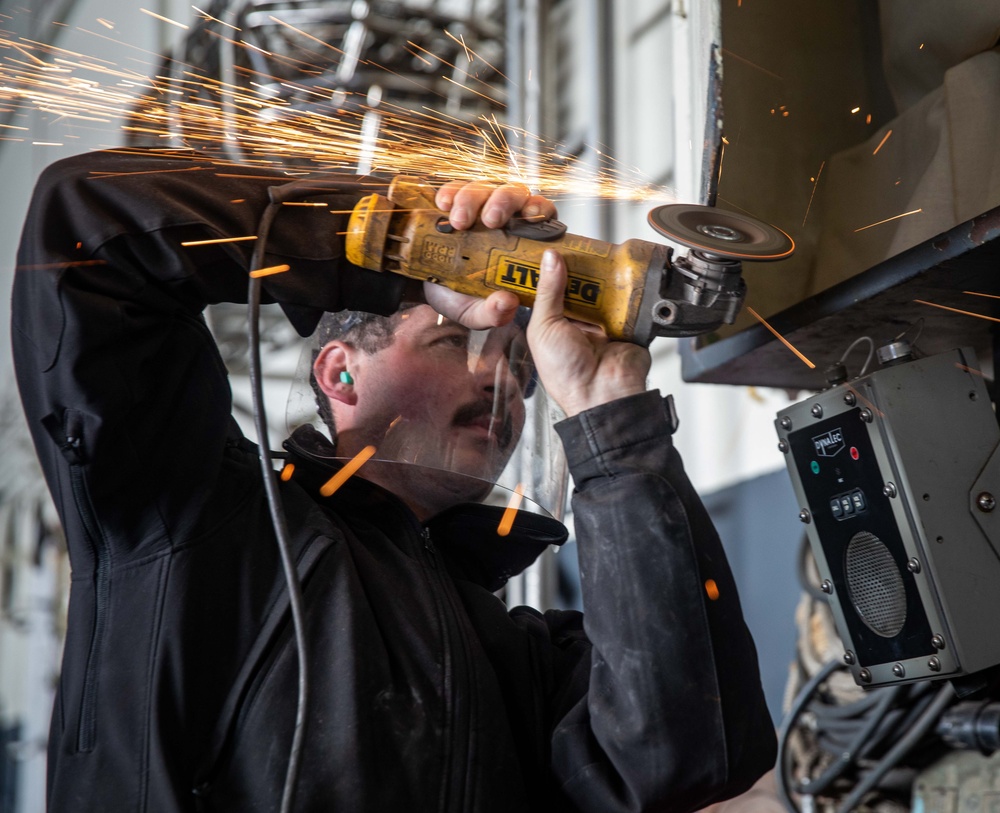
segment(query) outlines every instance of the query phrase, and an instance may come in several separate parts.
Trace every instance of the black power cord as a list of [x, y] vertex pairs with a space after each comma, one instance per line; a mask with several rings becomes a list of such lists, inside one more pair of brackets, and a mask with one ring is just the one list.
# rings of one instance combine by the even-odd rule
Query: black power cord
[[[268, 506], [279, 550], [289, 596], [298, 661], [298, 685], [295, 726], [282, 796], [280, 813], [291, 813], [294, 806], [306, 729], [309, 694], [308, 650], [304, 627], [304, 615], [302, 591], [292, 559], [287, 523], [271, 458], [269, 435], [264, 404], [261, 368], [259, 324], [261, 289], [260, 278], [251, 276], [248, 293], [248, 339], [249, 367], [255, 427], [258, 438], [259, 456]], [[270, 201], [261, 218], [257, 231], [257, 238], [250, 265], [251, 271], [263, 267], [269, 233], [274, 221], [285, 202], [324, 193], [369, 191], [385, 187], [383, 182], [344, 177], [302, 180], [270, 188], [268, 192]]]
[[[281, 813], [291, 813], [294, 807], [302, 749], [306, 728], [309, 691], [308, 653], [305, 635], [302, 591], [292, 559], [286, 519], [278, 488], [277, 477], [271, 461], [269, 435], [264, 405], [261, 369], [259, 326], [261, 283], [259, 278], [251, 277], [248, 296], [248, 323], [249, 369], [252, 392], [255, 428], [258, 436], [259, 454], [268, 506], [278, 545], [288, 591], [298, 658], [298, 690], [295, 726], [282, 797]], [[251, 261], [251, 270], [262, 267], [268, 234], [282, 204], [272, 199], [260, 221], [255, 249]]]

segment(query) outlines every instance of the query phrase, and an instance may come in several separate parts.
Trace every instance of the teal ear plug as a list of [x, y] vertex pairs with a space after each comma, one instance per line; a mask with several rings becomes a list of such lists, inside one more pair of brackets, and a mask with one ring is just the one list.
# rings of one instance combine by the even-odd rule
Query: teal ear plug
[[340, 372], [339, 377], [341, 383], [348, 385], [354, 385], [354, 380], [350, 373], [347, 370]]

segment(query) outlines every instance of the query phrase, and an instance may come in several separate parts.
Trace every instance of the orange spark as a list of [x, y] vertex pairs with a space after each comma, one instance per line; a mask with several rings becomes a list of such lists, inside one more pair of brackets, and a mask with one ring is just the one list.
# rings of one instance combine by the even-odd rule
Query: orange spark
[[170, 19], [155, 13], [144, 8], [140, 8], [139, 11], [166, 23], [174, 25], [185, 30], [189, 30], [189, 26]]
[[713, 579], [707, 579], [704, 584], [705, 590], [708, 597], [711, 601], [716, 601], [720, 596], [720, 592], [716, 583]]
[[523, 499], [524, 487], [524, 483], [519, 483], [515, 488], [514, 492], [505, 510], [498, 527], [497, 534], [502, 537], [509, 535], [513, 525], [519, 507]]
[[114, 23], [105, 19], [101, 18], [97, 18], [97, 22], [102, 25], [111, 30], [115, 29], [114, 28]]
[[259, 269], [250, 272], [250, 277], [254, 278], [258, 278], [283, 273], [290, 270], [290, 265], [286, 264], [273, 266]]
[[856, 233], [900, 218], [922, 212], [922, 208], [897, 215], [868, 225], [854, 230]]
[[374, 446], [369, 445], [360, 451], [352, 460], [347, 463], [328, 481], [321, 487], [320, 492], [322, 496], [327, 497], [332, 495], [360, 469], [362, 465], [370, 459], [377, 450]]
[[[407, 46], [406, 51], [429, 67], [433, 66], [431, 62], [427, 59], [419, 54], [411, 48]], [[408, 45], [413, 45], [413, 47], [417, 47], [412, 43], [408, 41]]]
[[732, 52], [727, 49], [723, 48], [722, 53], [746, 64], [776, 79], [783, 81], [783, 77], [765, 69], [758, 65], [743, 57], [741, 57]]
[[922, 300], [915, 299], [914, 302], [927, 305], [962, 315], [972, 316], [994, 322], [1000, 323], [1000, 319], [972, 312], [962, 310], [934, 303]]
[[256, 235], [248, 236], [225, 238], [210, 239], [195, 241], [187, 241], [180, 244], [186, 247], [209, 245], [234, 242], [251, 241], [258, 239]]
[[208, 21], [210, 20], [238, 31], [242, 30], [232, 25], [212, 16], [198, 7], [192, 6], [193, 9], [201, 15], [202, 19]]
[[475, 90], [467, 85], [464, 85], [447, 76], [443, 76], [442, 78], [466, 91], [474, 94], [493, 104], [500, 104], [497, 100], [488, 95]]
[[[15, 43], [11, 42], [10, 44], [17, 50], [25, 56], [32, 60], [38, 65], [45, 65], [44, 61], [40, 59], [31, 53], [27, 50], [19, 46]], [[9, 43], [4, 42], [5, 45]]]
[[344, 55], [344, 51], [332, 45], [295, 27], [283, 20], [272, 15], [268, 15], [270, 20], [288, 28], [300, 35], [340, 54]]
[[825, 166], [825, 159], [821, 164], [821, 165], [815, 177], [813, 187], [802, 224], [804, 227], [808, 217], [816, 190], [817, 189], [820, 177]]
[[103, 179], [119, 177], [126, 177], [151, 174], [161, 174], [180, 172], [184, 172], [201, 171], [210, 168], [208, 167], [196, 166], [177, 169], [165, 170], [152, 170], [129, 172], [91, 172], [90, 177], [97, 179]]
[[815, 369], [815, 364], [813, 363], [799, 351], [752, 308], [747, 305], [747, 310], [756, 318], [780, 341], [790, 350], [811, 369]]
[[892, 134], [892, 129], [889, 129], [878, 145], [873, 151], [873, 155], [876, 155]]
[[461, 45], [465, 52], [466, 58], [469, 63], [472, 63], [474, 60], [470, 50], [464, 39], [464, 34], [459, 37]]
[[861, 108], [860, 107], [856, 107], [851, 110], [851, 114], [855, 114], [859, 112]]
[[328, 207], [328, 204], [323, 202], [307, 202], [287, 201], [283, 201], [281, 205], [289, 206], [312, 207]]
[[977, 375], [983, 378], [983, 373], [980, 371], [975, 369], [959, 363], [955, 363], [955, 366], [962, 370], [971, 374]]
[[281, 479], [286, 482], [290, 480], [294, 473], [295, 469], [295, 465], [291, 463], [287, 463], [283, 468], [280, 475]]
[[966, 291], [961, 292], [964, 294], [977, 296], [995, 299], [1000, 299], [1000, 296], [978, 292]]

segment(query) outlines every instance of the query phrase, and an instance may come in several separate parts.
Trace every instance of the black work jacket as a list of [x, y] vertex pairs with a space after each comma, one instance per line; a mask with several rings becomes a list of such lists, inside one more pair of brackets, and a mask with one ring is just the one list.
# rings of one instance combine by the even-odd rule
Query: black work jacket
[[[312, 685], [297, 809], [303, 811], [579, 811], [690, 810], [741, 791], [772, 765], [775, 741], [759, 683], [755, 652], [721, 546], [672, 445], [670, 420], [659, 395], [650, 391], [590, 410], [559, 425], [575, 482], [574, 505], [585, 613], [506, 608], [492, 591], [565, 533], [556, 522], [521, 518], [512, 537], [497, 537], [497, 514], [484, 506], [458, 506], [422, 526], [393, 495], [357, 477], [328, 499], [318, 493], [331, 472], [310, 452], [319, 439], [299, 433], [287, 444], [297, 473], [281, 487], [298, 575], [303, 585]], [[68, 631], [49, 748], [49, 805], [54, 811], [277, 811], [295, 719], [297, 665], [282, 570], [263, 491], [256, 448], [234, 427], [226, 373], [201, 313], [207, 303], [245, 300], [249, 250], [244, 243], [184, 247], [191, 239], [253, 235], [276, 174], [143, 154], [99, 154], [57, 163], [42, 176], [26, 223], [14, 291], [13, 339], [19, 386], [39, 455], [67, 532], [72, 568]], [[268, 279], [268, 293], [307, 329], [321, 308], [360, 307], [391, 312], [400, 293], [341, 260], [340, 231], [358, 192], [326, 192], [327, 209], [296, 207], [276, 220], [266, 262], [288, 262], [294, 270]], [[707, 579], [719, 586], [716, 601], [705, 596]]]

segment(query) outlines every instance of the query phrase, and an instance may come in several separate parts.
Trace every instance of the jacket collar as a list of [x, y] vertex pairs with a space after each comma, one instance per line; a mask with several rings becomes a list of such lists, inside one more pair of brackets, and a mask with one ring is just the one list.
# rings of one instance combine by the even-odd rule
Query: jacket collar
[[[497, 532], [504, 512], [503, 507], [464, 503], [452, 507], [424, 523], [437, 548], [443, 552], [454, 575], [474, 582], [491, 591], [499, 590], [509, 578], [522, 572], [550, 545], [562, 545], [569, 535], [564, 525], [549, 517], [520, 511], [509, 534], [501, 537]], [[303, 485], [317, 502], [341, 513], [362, 511], [388, 531], [403, 518], [419, 529], [420, 523], [408, 508], [392, 493], [360, 477], [353, 477], [331, 497], [321, 497], [319, 489], [343, 463], [334, 458], [334, 447], [325, 436], [311, 426], [302, 426], [283, 443], [296, 467], [295, 480]]]

